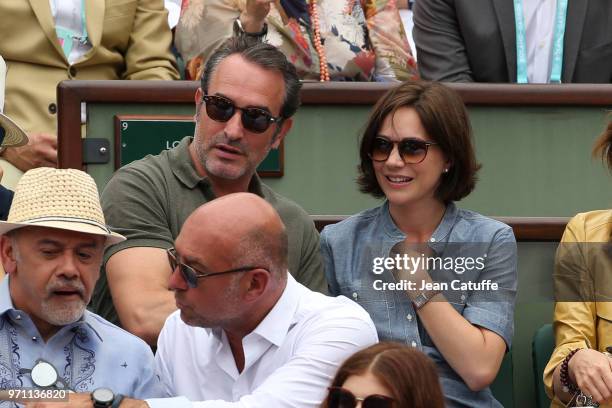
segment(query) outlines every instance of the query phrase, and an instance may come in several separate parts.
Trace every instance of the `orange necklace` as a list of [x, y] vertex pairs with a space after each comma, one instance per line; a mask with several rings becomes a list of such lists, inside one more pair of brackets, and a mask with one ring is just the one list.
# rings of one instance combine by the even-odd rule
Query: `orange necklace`
[[320, 81], [323, 82], [330, 81], [330, 78], [325, 51], [321, 40], [320, 29], [320, 23], [318, 11], [317, 0], [310, 0], [309, 5], [309, 10], [314, 29], [313, 31], [314, 37], [314, 46], [317, 53], [319, 57], [320, 69]]

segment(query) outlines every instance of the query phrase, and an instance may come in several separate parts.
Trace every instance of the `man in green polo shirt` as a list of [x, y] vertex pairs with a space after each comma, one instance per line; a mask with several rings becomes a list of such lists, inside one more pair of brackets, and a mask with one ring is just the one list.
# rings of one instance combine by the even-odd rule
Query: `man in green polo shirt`
[[198, 207], [204, 203], [230, 193], [248, 191], [261, 196], [276, 209], [287, 228], [289, 239], [289, 270], [298, 281], [314, 290], [325, 291], [326, 287], [319, 251], [319, 236], [307, 213], [296, 204], [274, 192], [262, 183], [256, 173], [256, 168], [272, 148], [277, 148], [292, 125], [292, 117], [299, 105], [299, 92], [301, 85], [293, 65], [274, 47], [261, 43], [254, 44], [243, 38], [231, 40], [217, 51], [206, 64], [199, 89], [196, 93], [195, 136], [183, 139], [177, 147], [132, 163], [117, 171], [102, 193], [103, 208], [108, 224], [128, 239], [124, 242], [110, 248], [105, 255], [105, 268], [97, 285], [91, 308], [109, 320], [120, 323], [124, 328], [154, 345], [166, 318], [176, 307], [173, 293], [167, 289], [171, 270], [165, 249], [172, 247], [186, 218]]

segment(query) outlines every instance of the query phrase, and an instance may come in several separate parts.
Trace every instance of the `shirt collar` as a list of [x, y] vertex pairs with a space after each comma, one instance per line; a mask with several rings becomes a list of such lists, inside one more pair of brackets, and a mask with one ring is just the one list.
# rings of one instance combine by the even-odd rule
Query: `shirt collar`
[[456, 206], [452, 201], [447, 206], [443, 217], [440, 223], [432, 235], [432, 242], [440, 242], [447, 241], [451, 231], [456, 223], [458, 215], [458, 210]]
[[252, 332], [264, 338], [271, 343], [279, 347], [283, 344], [285, 338], [291, 327], [297, 322], [296, 313], [300, 298], [299, 285], [291, 275], [287, 272], [287, 283], [283, 293], [274, 306], [266, 316]]
[[[61, 328], [60, 331], [69, 330], [77, 330], [81, 328], [90, 332], [96, 335], [91, 337], [99, 339], [101, 343], [103, 340], [100, 334], [102, 329], [98, 320], [94, 318], [91, 312], [85, 310], [84, 315], [78, 320]], [[2, 316], [6, 313], [12, 311], [18, 311], [12, 302], [9, 289], [9, 280], [10, 276], [6, 275], [0, 282], [0, 316]]]
[[[187, 188], [192, 189], [196, 188], [196, 186], [201, 185], [206, 189], [210, 200], [216, 198], [213, 192], [209, 181], [207, 177], [203, 177], [198, 174], [193, 164], [189, 149], [190, 145], [194, 137], [188, 136], [181, 140], [181, 142], [175, 148], [168, 150], [168, 155], [170, 167], [173, 173]], [[264, 198], [260, 177], [255, 173], [248, 186], [248, 191]]]
[[12, 310], [14, 310], [14, 306], [10, 294], [8, 280], [9, 282], [9, 277], [7, 274], [0, 282], [0, 316], [4, 315], [5, 312]]
[[[446, 207], [442, 220], [436, 228], [430, 239], [431, 242], [442, 242], [447, 240], [454, 225], [455, 225], [458, 214], [458, 210], [456, 206], [452, 201]], [[382, 224], [388, 236], [401, 240], [406, 238], [405, 234], [396, 226], [390, 214], [388, 201], [385, 201], [381, 209]]]

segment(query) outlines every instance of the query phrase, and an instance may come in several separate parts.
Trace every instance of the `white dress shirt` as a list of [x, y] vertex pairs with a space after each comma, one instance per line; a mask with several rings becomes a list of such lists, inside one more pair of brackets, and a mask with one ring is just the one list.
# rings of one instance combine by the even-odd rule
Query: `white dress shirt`
[[523, 0], [523, 9], [525, 21], [525, 31], [527, 54], [527, 75], [529, 83], [548, 83], [550, 79], [552, 55], [552, 49], [554, 33], [557, 0]]
[[343, 296], [333, 298], [311, 291], [288, 275], [287, 286], [277, 303], [255, 330], [243, 339], [245, 365], [242, 373], [238, 372], [226, 335], [222, 330], [188, 326], [180, 319], [180, 310], [169, 316], [160, 334], [156, 359], [156, 368], [166, 395], [181, 397], [146, 400], [151, 408], [166, 407], [216, 407], [220, 408], [241, 407], [247, 408], [318, 407], [327, 393], [327, 389], [339, 365], [353, 353], [378, 341], [375, 327], [367, 312], [356, 303]]
[[165, 7], [169, 12], [168, 18], [168, 22], [170, 29], [173, 29], [178, 23], [180, 17], [182, 1], [180, 0], [164, 0]]

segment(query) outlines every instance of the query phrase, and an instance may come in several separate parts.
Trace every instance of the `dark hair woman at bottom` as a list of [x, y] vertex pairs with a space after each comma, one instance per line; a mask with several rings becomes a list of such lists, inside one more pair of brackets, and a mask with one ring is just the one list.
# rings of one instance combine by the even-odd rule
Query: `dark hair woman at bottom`
[[435, 364], [421, 352], [403, 344], [391, 342], [383, 342], [369, 347], [354, 354], [342, 364], [331, 384], [328, 396], [321, 408], [356, 408], [358, 400], [363, 408], [444, 408], [444, 400], [441, 390]]

